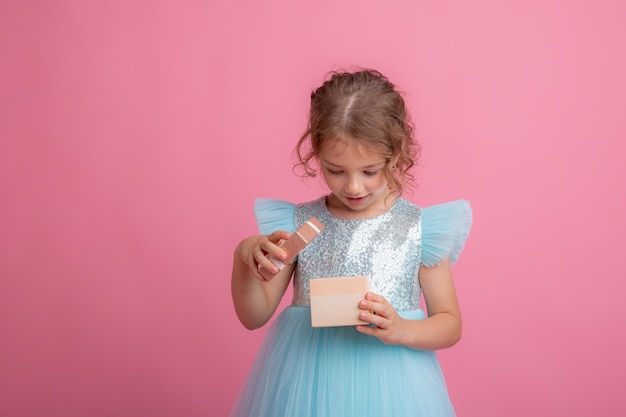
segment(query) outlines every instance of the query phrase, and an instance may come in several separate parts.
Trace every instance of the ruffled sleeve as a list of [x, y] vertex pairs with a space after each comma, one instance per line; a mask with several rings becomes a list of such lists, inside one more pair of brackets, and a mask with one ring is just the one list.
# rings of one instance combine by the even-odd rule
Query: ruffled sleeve
[[295, 222], [294, 218], [296, 205], [286, 201], [270, 198], [257, 198], [255, 201], [254, 209], [258, 227], [261, 234], [266, 235], [278, 230], [284, 230], [292, 233], [295, 229]]
[[465, 200], [457, 200], [450, 202], [431, 206], [423, 209], [422, 214], [422, 262], [425, 266], [430, 267], [435, 266], [449, 256], [451, 264], [457, 260], [463, 249], [472, 225], [472, 210], [469, 202]]

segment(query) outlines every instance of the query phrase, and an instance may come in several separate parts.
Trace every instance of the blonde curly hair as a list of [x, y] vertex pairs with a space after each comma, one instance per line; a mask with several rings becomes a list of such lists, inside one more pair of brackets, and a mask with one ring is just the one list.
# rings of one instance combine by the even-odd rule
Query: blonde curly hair
[[295, 149], [297, 161], [293, 169], [302, 168], [301, 177], [316, 177], [319, 170], [312, 165], [318, 161], [319, 153], [326, 144], [341, 141], [349, 143], [356, 143], [381, 154], [387, 162], [383, 171], [391, 190], [401, 195], [407, 187], [413, 186], [415, 178], [409, 170], [416, 164], [420, 154], [420, 146], [413, 136], [414, 128], [402, 94], [386, 77], [376, 70], [364, 69], [353, 72], [335, 71], [329, 73], [325, 82], [311, 93], [311, 104], [307, 129], [298, 142]]

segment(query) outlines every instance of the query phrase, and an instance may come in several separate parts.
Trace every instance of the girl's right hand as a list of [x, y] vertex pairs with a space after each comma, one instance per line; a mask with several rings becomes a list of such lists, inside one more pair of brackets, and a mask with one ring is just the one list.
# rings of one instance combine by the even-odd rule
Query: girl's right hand
[[276, 231], [269, 235], [262, 235], [252, 236], [245, 239], [237, 246], [235, 253], [237, 259], [246, 264], [249, 270], [259, 279], [263, 281], [269, 281], [279, 272], [279, 268], [272, 262], [268, 259], [267, 255], [271, 255], [278, 259], [283, 260], [287, 257], [286, 252], [280, 248], [279, 244], [290, 236], [290, 233], [285, 231]]
[[285, 260], [287, 253], [279, 246], [281, 241], [289, 237], [290, 233], [283, 231], [277, 231], [269, 235], [251, 236], [241, 241], [234, 251], [233, 268], [231, 283], [231, 291], [236, 312], [239, 319], [246, 328], [253, 329], [261, 327], [271, 318], [279, 304], [288, 286], [295, 267], [295, 263], [290, 263], [280, 270], [267, 258], [268, 253], [278, 259]]

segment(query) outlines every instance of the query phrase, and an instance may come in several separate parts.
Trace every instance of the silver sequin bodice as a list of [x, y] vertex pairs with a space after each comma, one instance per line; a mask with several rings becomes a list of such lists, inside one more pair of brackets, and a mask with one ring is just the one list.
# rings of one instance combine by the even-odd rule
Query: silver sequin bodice
[[421, 209], [400, 197], [388, 212], [374, 217], [362, 219], [344, 219], [336, 217], [327, 210], [324, 196], [317, 200], [296, 206], [294, 223], [299, 226], [312, 216], [317, 217], [325, 228], [298, 257], [294, 280], [293, 306], [310, 306], [309, 280], [317, 278], [362, 275], [371, 276], [371, 291], [384, 296], [396, 310], [415, 310], [419, 308], [420, 290], [418, 275], [421, 259]]

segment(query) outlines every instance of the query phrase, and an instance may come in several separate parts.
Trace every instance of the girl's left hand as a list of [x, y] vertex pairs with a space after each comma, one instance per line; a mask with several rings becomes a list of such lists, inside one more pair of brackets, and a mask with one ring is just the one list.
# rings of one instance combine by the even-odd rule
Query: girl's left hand
[[379, 338], [383, 342], [387, 344], [400, 344], [406, 331], [406, 321], [398, 315], [397, 311], [392, 306], [384, 297], [374, 293], [368, 292], [363, 300], [359, 303], [359, 308], [362, 310], [359, 316], [360, 319], [375, 326], [363, 325], [356, 326], [357, 330], [362, 333]]

